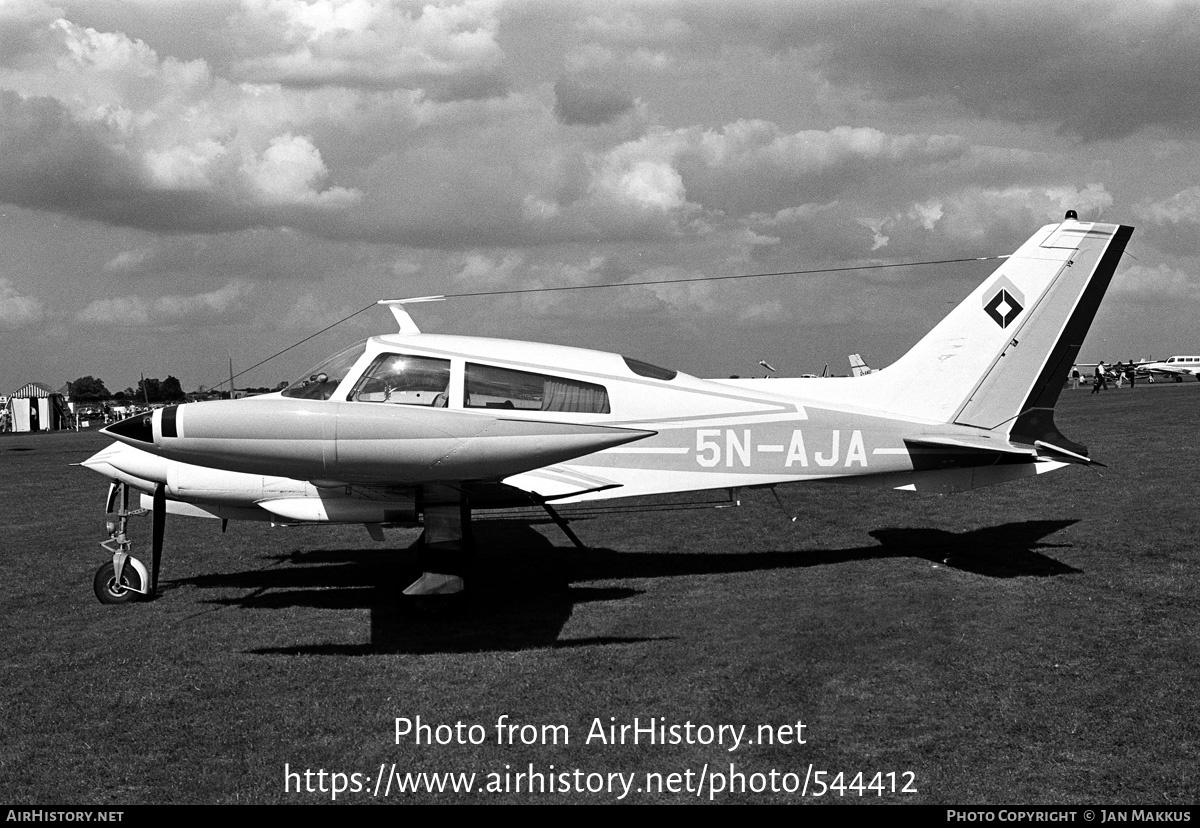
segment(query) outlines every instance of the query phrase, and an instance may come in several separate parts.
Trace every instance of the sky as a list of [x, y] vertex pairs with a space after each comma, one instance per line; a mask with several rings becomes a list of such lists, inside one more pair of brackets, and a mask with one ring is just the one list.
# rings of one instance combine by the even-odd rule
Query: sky
[[[1080, 356], [1085, 361], [1162, 357], [1200, 350], [1200, 106], [1200, 2], [732, 2], [388, 2], [384, 0], [89, 0], [81, 2], [0, 1], [0, 394], [37, 380], [56, 387], [90, 374], [117, 392], [145, 377], [176, 376], [187, 390], [213, 385], [277, 352], [383, 298], [842, 268], [827, 273], [459, 298], [412, 308], [421, 330], [551, 342], [613, 351], [702, 376], [754, 375], [763, 359], [784, 375], [848, 371], [847, 354], [860, 352], [873, 367], [892, 363], [996, 267], [997, 261], [850, 270], [846, 267], [1003, 255], [1071, 208], [1082, 218], [1134, 225], [1134, 236]], [[237, 386], [276, 385], [359, 339], [396, 330], [388, 310], [373, 307], [239, 378]]]

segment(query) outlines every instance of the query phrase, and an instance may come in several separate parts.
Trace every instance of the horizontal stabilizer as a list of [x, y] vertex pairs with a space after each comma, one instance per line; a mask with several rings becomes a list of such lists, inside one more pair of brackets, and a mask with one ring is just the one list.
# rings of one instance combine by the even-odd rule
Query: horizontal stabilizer
[[905, 440], [909, 444], [930, 447], [996, 452], [1023, 456], [1031, 458], [1036, 457], [1037, 453], [1032, 447], [1012, 443], [1002, 435], [987, 433], [981, 433], [977, 435], [922, 435], [918, 438]]
[[926, 435], [905, 440], [916, 469], [961, 467], [1028, 462], [1049, 459], [1062, 462], [1104, 466], [1086, 455], [1039, 439], [1032, 445], [1011, 442], [1005, 435], [995, 432], [982, 432], [977, 434]]
[[986, 466], [1032, 463], [1037, 460], [1037, 452], [1031, 447], [1015, 445], [1002, 435], [981, 434], [925, 435], [904, 440], [915, 471], [925, 471], [974, 468]]
[[1039, 455], [1066, 462], [1106, 467], [1106, 465], [1087, 456], [1057, 445], [1038, 439], [1034, 444], [1039, 450]]

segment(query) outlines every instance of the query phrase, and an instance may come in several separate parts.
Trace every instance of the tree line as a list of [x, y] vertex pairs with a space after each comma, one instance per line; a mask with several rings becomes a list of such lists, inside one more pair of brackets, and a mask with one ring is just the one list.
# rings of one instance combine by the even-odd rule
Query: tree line
[[139, 381], [136, 387], [130, 387], [115, 393], [110, 393], [103, 381], [91, 376], [86, 376], [69, 383], [70, 396], [73, 401], [82, 402], [100, 402], [112, 400], [128, 400], [134, 402], [176, 402], [185, 400], [185, 394], [178, 379], [171, 375], [163, 380], [156, 378], [146, 378]]

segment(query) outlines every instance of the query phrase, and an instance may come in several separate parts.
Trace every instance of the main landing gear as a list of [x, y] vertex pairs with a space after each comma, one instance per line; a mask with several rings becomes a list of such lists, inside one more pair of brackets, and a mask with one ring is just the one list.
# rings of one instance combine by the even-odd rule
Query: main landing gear
[[419, 558], [424, 573], [402, 592], [406, 599], [417, 599], [458, 595], [464, 591], [464, 572], [475, 551], [475, 545], [471, 527], [471, 510], [467, 500], [460, 491], [448, 486], [433, 485], [425, 487], [424, 530], [419, 545]]
[[[422, 489], [424, 528], [418, 547], [422, 575], [402, 591], [404, 597], [414, 606], [437, 605], [448, 597], [458, 596], [466, 590], [464, 575], [477, 549], [471, 526], [472, 509], [469, 496], [456, 487], [433, 484]], [[586, 551], [586, 547], [562, 516], [543, 500], [540, 505], [577, 548]]]
[[127, 532], [129, 517], [146, 514], [147, 509], [129, 509], [130, 491], [128, 484], [116, 481], [111, 484], [105, 511], [114, 517], [107, 522], [109, 538], [99, 544], [112, 555], [112, 559], [99, 568], [93, 580], [94, 593], [102, 604], [122, 604], [140, 600], [150, 600], [155, 596], [162, 551], [166, 508], [164, 484], [157, 484], [154, 494], [152, 513], [152, 566], [149, 572], [142, 562], [130, 555], [132, 545]]

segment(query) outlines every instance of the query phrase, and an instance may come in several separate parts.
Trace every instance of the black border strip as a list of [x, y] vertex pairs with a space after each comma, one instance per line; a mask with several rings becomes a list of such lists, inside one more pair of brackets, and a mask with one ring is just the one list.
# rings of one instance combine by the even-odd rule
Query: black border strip
[[1030, 444], [1040, 440], [1061, 445], [1079, 454], [1087, 455], [1087, 448], [1065, 438], [1054, 424], [1054, 409], [1071, 368], [1074, 364], [1134, 228], [1126, 225], [1118, 225], [1107, 248], [1095, 268], [1073, 312], [1045, 363], [1009, 433], [1012, 440]]

